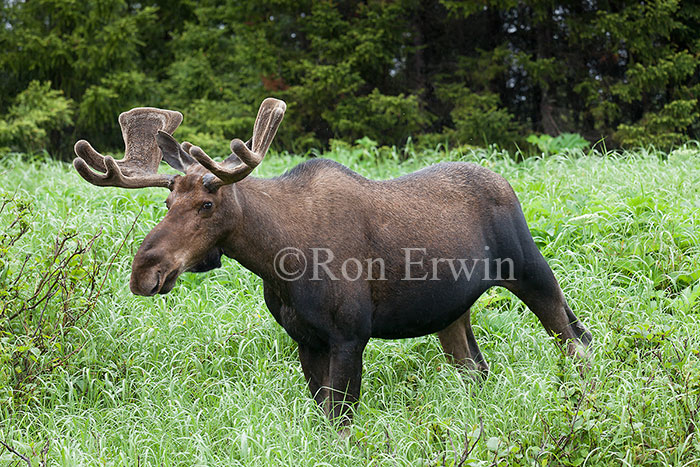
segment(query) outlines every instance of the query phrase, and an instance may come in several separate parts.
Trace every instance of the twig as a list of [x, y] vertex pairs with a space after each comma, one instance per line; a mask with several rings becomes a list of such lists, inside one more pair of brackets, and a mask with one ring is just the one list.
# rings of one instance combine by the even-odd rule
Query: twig
[[50, 445], [50, 441], [48, 438], [47, 440], [43, 449], [42, 448], [40, 467], [46, 467], [47, 456], [49, 449]]
[[568, 434], [561, 437], [556, 444], [556, 448], [560, 453], [571, 440], [575, 431], [574, 428], [575, 423], [578, 418], [578, 413], [584, 399], [587, 394], [588, 388], [584, 386], [584, 388], [574, 410], [574, 413], [570, 425], [570, 429]]
[[[451, 450], [454, 454], [454, 458], [453, 465], [456, 465], [458, 461], [457, 458], [457, 452], [455, 449], [454, 443], [451, 434], [451, 433], [448, 429], [447, 434], [450, 444]], [[443, 455], [443, 465], [446, 465], [446, 457], [444, 452]]]
[[11, 285], [11, 287], [12, 287], [16, 286], [18, 282], [23, 276], [24, 270], [31, 256], [30, 254], [27, 254], [17, 275], [17, 276]]
[[143, 212], [143, 206], [132, 223], [130, 228], [125, 235], [117, 250], [113, 256], [109, 263], [102, 282], [95, 296], [95, 300], [99, 297], [102, 291], [104, 285], [109, 275], [109, 273], [117, 257], [125, 244], [127, 239], [133, 230], [134, 230], [138, 220]]
[[467, 427], [465, 427], [465, 446], [460, 462], [455, 467], [462, 467], [480, 440], [483, 434], [484, 429], [483, 424], [483, 419], [479, 416], [479, 420], [480, 428], [479, 435], [473, 445], [469, 446], [469, 439], [467, 431]]
[[30, 459], [17, 451], [6, 443], [4, 441], [0, 440], [0, 444], [5, 447], [8, 451], [17, 456], [25, 462], [27, 463], [28, 467], [32, 467], [32, 464]]

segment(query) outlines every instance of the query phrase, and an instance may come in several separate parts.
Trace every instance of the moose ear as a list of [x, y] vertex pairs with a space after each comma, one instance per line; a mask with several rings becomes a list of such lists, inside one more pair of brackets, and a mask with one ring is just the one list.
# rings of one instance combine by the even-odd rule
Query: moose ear
[[186, 173], [188, 167], [196, 162], [182, 147], [170, 134], [159, 130], [156, 135], [156, 141], [163, 155], [163, 159], [173, 168], [184, 173]]

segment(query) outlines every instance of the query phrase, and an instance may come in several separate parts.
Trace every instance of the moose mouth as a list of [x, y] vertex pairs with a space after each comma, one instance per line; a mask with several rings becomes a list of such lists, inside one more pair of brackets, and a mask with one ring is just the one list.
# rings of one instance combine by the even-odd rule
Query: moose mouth
[[204, 272], [221, 267], [221, 257], [224, 251], [220, 248], [216, 247], [210, 250], [201, 260], [188, 267], [186, 263], [175, 266], [170, 262], [161, 260], [159, 256], [149, 256], [148, 254], [141, 256], [137, 253], [132, 266], [132, 274], [130, 284], [132, 293], [143, 296], [153, 296], [157, 294], [168, 294], [174, 287], [177, 279], [181, 273], [185, 271], [192, 272]]
[[160, 294], [166, 294], [172, 290], [180, 273], [179, 269], [175, 269], [166, 276], [160, 287], [160, 290], [155, 291]]
[[157, 294], [166, 294], [172, 290], [180, 273], [180, 269], [173, 269], [168, 275], [163, 278], [163, 274], [159, 271], [156, 272], [155, 279], [153, 287], [149, 289], [139, 286], [139, 281], [135, 279], [134, 275], [132, 273], [131, 288], [133, 294], [145, 296], [153, 296]]

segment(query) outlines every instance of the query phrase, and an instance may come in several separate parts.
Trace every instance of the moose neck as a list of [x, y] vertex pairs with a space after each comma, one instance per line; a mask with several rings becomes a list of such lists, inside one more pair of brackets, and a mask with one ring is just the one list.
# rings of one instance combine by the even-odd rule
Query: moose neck
[[228, 195], [232, 204], [237, 207], [233, 220], [236, 224], [222, 246], [226, 255], [236, 260], [242, 265], [266, 281], [276, 281], [278, 277], [275, 271], [274, 263], [275, 257], [280, 250], [290, 247], [299, 247], [292, 241], [299, 238], [288, 230], [298, 224], [300, 211], [300, 200], [284, 187], [288, 185], [278, 179], [262, 179], [249, 177], [229, 187]]

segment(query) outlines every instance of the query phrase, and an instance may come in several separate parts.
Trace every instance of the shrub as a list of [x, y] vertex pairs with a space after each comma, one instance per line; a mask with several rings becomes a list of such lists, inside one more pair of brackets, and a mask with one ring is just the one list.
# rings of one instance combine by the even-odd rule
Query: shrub
[[491, 143], [504, 145], [511, 144], [517, 139], [520, 128], [515, 119], [514, 115], [500, 105], [499, 95], [485, 91], [480, 93], [474, 92], [460, 83], [443, 84], [438, 85], [436, 90], [441, 100], [453, 106], [450, 115], [454, 128], [444, 130], [452, 145], [487, 145]]
[[59, 233], [48, 251], [26, 254], [22, 252], [21, 241], [32, 229], [32, 203], [0, 191], [0, 224], [3, 232], [0, 236], [0, 404], [29, 400], [36, 388], [36, 378], [58, 367], [67, 365], [72, 357], [78, 353], [84, 343], [83, 334], [75, 331], [87, 324], [100, 292], [101, 284], [99, 280], [104, 264], [91, 258], [91, 249], [100, 233], [83, 240], [77, 232], [63, 231]]
[[185, 118], [183, 122], [174, 135], [180, 141], [189, 141], [201, 147], [209, 154], [216, 159], [223, 159], [230, 154], [229, 142], [234, 138], [238, 138], [244, 141], [251, 137], [256, 114], [260, 101], [253, 104], [233, 103], [228, 100], [220, 100], [198, 99], [192, 101], [186, 106], [175, 109], [182, 112]]
[[154, 79], [138, 71], [129, 71], [110, 74], [100, 79], [99, 83], [89, 86], [84, 93], [77, 109], [76, 126], [79, 130], [78, 137], [82, 138], [91, 135], [100, 135], [98, 140], [90, 139], [94, 143], [98, 141], [111, 147], [119, 148], [123, 146], [121, 133], [114, 129], [119, 114], [134, 107], [145, 106], [160, 106], [160, 97]]
[[682, 142], [687, 138], [685, 134], [692, 125], [700, 118], [700, 114], [697, 99], [680, 99], [666, 104], [659, 112], [649, 112], [636, 124], [620, 124], [614, 137], [625, 147], [641, 147], [651, 145], [664, 149], [668, 149], [677, 144]]
[[428, 122], [428, 116], [421, 111], [417, 97], [404, 95], [392, 96], [382, 94], [375, 88], [369, 95], [357, 97], [350, 97], [342, 100], [334, 110], [324, 112], [323, 115], [336, 135], [356, 140], [366, 136], [371, 139], [397, 145], [404, 144], [411, 135], [420, 131]]
[[47, 147], [51, 130], [61, 130], [73, 124], [73, 101], [63, 96], [63, 91], [51, 89], [51, 82], [44, 82], [32, 81], [26, 89], [14, 98], [14, 102], [5, 118], [0, 120], [0, 150], [13, 150], [25, 152], [35, 152]]

